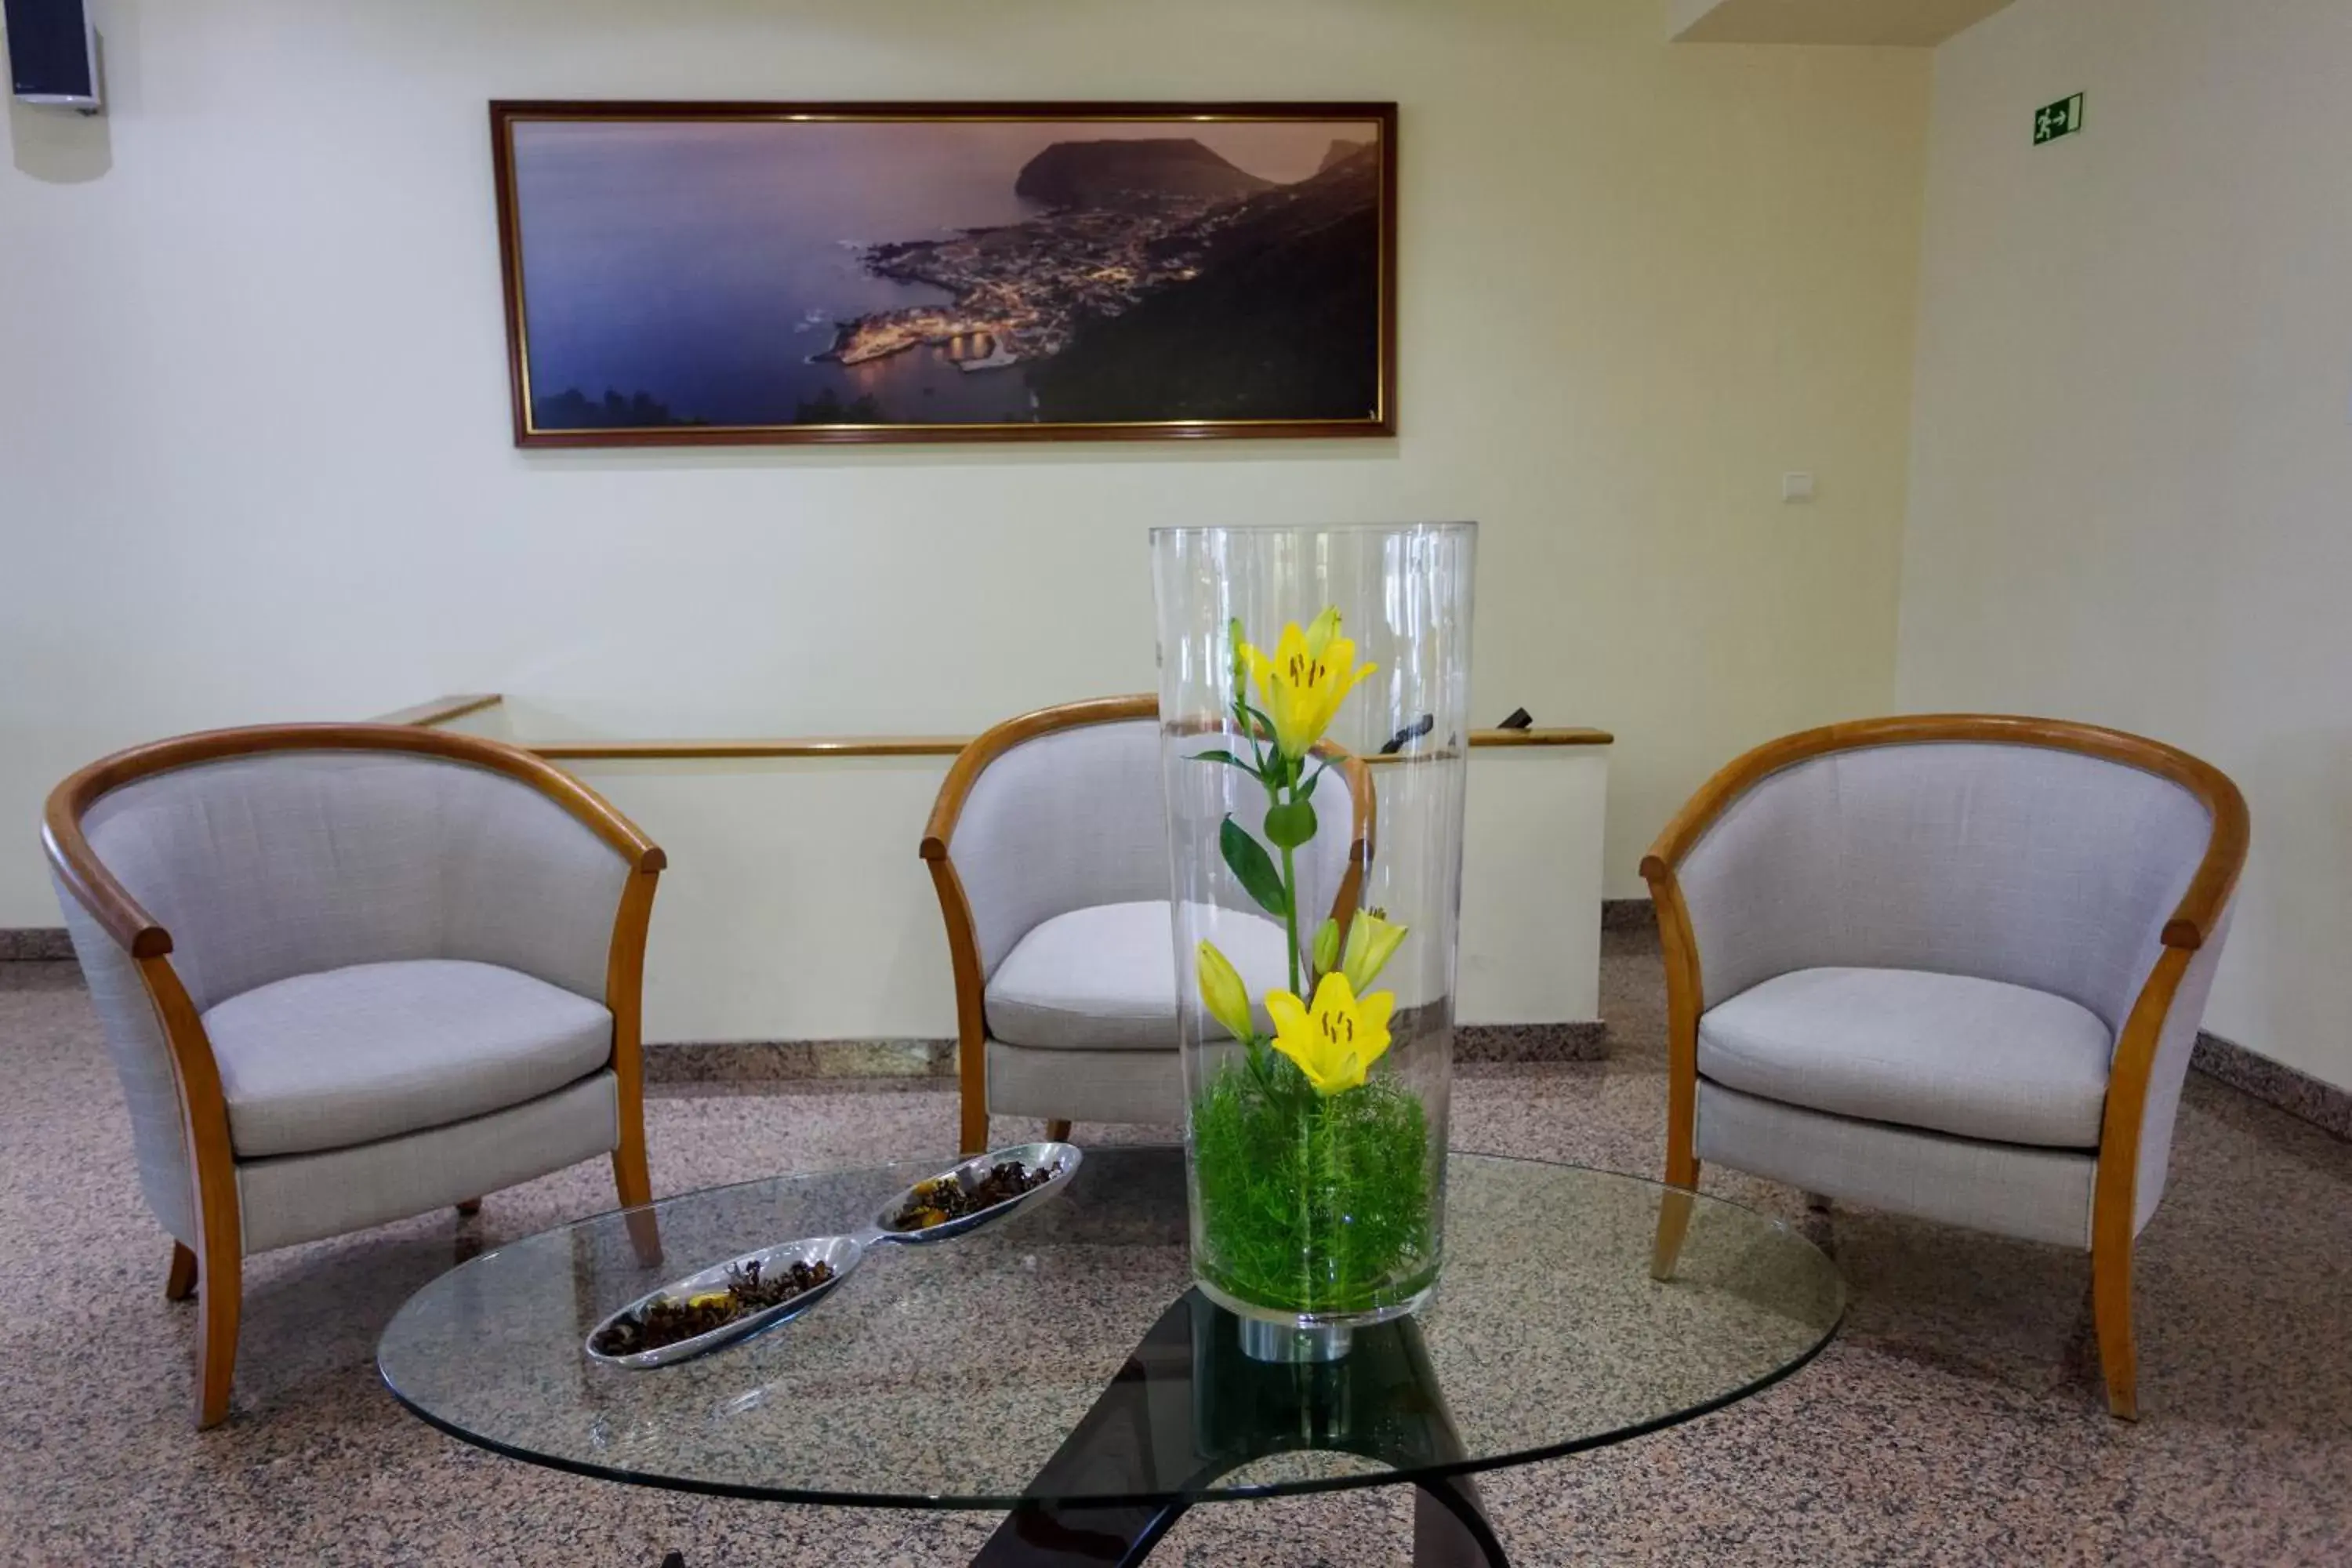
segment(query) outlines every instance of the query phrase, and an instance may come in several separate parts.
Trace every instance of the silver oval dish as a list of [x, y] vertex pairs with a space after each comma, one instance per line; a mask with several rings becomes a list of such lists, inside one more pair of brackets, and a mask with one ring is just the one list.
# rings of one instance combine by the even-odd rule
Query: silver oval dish
[[[640, 1369], [664, 1366], [699, 1356], [783, 1322], [812, 1307], [841, 1284], [865, 1258], [866, 1243], [857, 1236], [832, 1236], [800, 1239], [742, 1254], [663, 1286], [610, 1313], [591, 1331], [583, 1345], [589, 1359], [606, 1365]], [[727, 1288], [730, 1269], [745, 1268], [756, 1260], [770, 1278], [789, 1270], [794, 1262], [828, 1264], [832, 1278], [778, 1304], [736, 1319], [697, 1336], [653, 1349], [615, 1355], [598, 1351], [595, 1338], [622, 1317], [639, 1314], [657, 1301], [678, 1301]]]
[[[1060, 1191], [1082, 1161], [1081, 1150], [1068, 1142], [1045, 1142], [1004, 1148], [976, 1156], [904, 1189], [878, 1212], [872, 1223], [853, 1234], [802, 1238], [740, 1255], [666, 1284], [606, 1315], [590, 1332], [583, 1345], [588, 1358], [604, 1365], [644, 1369], [677, 1363], [740, 1342], [806, 1311], [844, 1281], [877, 1241], [920, 1245], [962, 1235]], [[773, 1307], [730, 1321], [702, 1334], [655, 1349], [615, 1355], [598, 1352], [593, 1341], [614, 1321], [663, 1300], [683, 1300], [727, 1287], [730, 1271], [757, 1260], [766, 1273], [789, 1269], [793, 1262], [827, 1262], [834, 1273], [828, 1280]], [[919, 1230], [892, 1229], [889, 1223], [913, 1198], [919, 1186], [952, 1178], [970, 1192], [998, 1164], [1016, 1161], [1028, 1172], [1046, 1171], [1049, 1179], [1027, 1192], [979, 1211]]]
[[[1069, 1142], [1043, 1142], [999, 1149], [973, 1157], [902, 1191], [877, 1214], [871, 1232], [859, 1232], [861, 1238], [919, 1245], [950, 1238], [1002, 1218], [1019, 1208], [1045, 1199], [1059, 1192], [1081, 1164], [1082, 1152]], [[914, 1198], [919, 1187], [952, 1177], [968, 1192], [977, 1187], [997, 1164], [1017, 1162], [1028, 1172], [1047, 1171], [1048, 1181], [1020, 1194], [968, 1215], [919, 1229], [895, 1229], [890, 1223]]]

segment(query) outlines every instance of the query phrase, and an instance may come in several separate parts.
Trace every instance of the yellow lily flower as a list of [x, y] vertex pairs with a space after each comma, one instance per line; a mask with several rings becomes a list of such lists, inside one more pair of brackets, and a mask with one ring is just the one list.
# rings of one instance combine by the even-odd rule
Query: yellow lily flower
[[1359, 910], [1350, 922], [1339, 969], [1356, 993], [1361, 993], [1381, 970], [1408, 933], [1409, 928], [1390, 922], [1369, 910]]
[[1292, 1059], [1318, 1092], [1328, 1097], [1362, 1085], [1368, 1068], [1391, 1047], [1388, 1025], [1394, 1003], [1393, 994], [1385, 992], [1357, 999], [1344, 973], [1327, 974], [1317, 987], [1311, 1009], [1291, 992], [1269, 991], [1265, 1004], [1276, 1026], [1275, 1047]]
[[1253, 1014], [1244, 985], [1234, 965], [1211, 943], [1203, 940], [1199, 944], [1196, 963], [1196, 978], [1202, 1002], [1211, 1016], [1237, 1038], [1246, 1040], [1255, 1034]]
[[1265, 713], [1274, 724], [1278, 751], [1293, 759], [1304, 758], [1323, 737], [1349, 690], [1376, 669], [1374, 664], [1356, 665], [1354, 643], [1339, 634], [1340, 619], [1335, 608], [1328, 608], [1304, 631], [1295, 622], [1286, 626], [1272, 658], [1251, 644], [1240, 648], [1255, 679]]

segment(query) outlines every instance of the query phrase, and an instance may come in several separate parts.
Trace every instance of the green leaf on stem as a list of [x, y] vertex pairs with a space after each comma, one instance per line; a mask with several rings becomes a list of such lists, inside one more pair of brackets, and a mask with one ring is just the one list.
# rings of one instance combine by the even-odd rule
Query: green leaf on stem
[[1189, 760], [1231, 764], [1264, 783], [1261, 769], [1249, 761], [1235, 755], [1228, 751], [1220, 750], [1193, 754]]
[[1220, 846], [1225, 861], [1254, 900], [1274, 917], [1286, 917], [1289, 911], [1288, 893], [1266, 850], [1228, 815], [1220, 830]]

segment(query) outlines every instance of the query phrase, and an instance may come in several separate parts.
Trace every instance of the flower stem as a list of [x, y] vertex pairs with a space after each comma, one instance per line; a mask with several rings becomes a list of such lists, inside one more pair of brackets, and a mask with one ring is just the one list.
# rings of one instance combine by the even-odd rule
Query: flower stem
[[1259, 1037], [1254, 1032], [1244, 1042], [1245, 1058], [1262, 1094], [1269, 1103], [1275, 1099], [1274, 1086], [1269, 1077], [1265, 1059], [1266, 1050]]
[[1301, 994], [1298, 918], [1297, 913], [1297, 889], [1292, 848], [1286, 845], [1281, 849], [1281, 868], [1285, 896], [1289, 986], [1294, 996]]

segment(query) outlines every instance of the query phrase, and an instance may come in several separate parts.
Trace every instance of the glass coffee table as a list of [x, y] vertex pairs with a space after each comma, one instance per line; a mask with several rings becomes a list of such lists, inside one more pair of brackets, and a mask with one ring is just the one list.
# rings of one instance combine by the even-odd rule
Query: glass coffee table
[[[1091, 1148], [1063, 1192], [964, 1236], [919, 1247], [882, 1247], [805, 1314], [700, 1359], [646, 1371], [592, 1363], [583, 1340], [609, 1311], [698, 1267], [782, 1240], [858, 1230], [888, 1198], [950, 1161], [788, 1176], [688, 1194], [639, 1211], [602, 1215], [509, 1244], [460, 1266], [413, 1296], [385, 1331], [378, 1353], [383, 1381], [410, 1410], [457, 1437], [520, 1459], [613, 1480], [731, 1496], [846, 1506], [1004, 1510], [1006, 1518], [974, 1563], [1002, 1568], [1139, 1563], [1182, 1511], [1200, 1504], [1386, 1484], [1414, 1485], [1417, 1564], [1506, 1564], [1472, 1475], [1623, 1440], [1706, 1414], [1766, 1387], [1804, 1364], [1835, 1332], [1844, 1304], [1839, 1274], [1822, 1252], [1785, 1226], [1741, 1207], [1587, 1168], [1455, 1152], [1449, 1160], [1444, 1274], [1432, 1301], [1413, 1317], [1355, 1331], [1348, 1354], [1323, 1363], [1264, 1361], [1244, 1352], [1241, 1321], [1190, 1288], [1183, 1159], [1176, 1147]], [[1688, 1231], [1671, 1280], [1652, 1279], [1653, 1241], [1664, 1202], [1689, 1205]], [[640, 1261], [656, 1223], [666, 1262]]]

